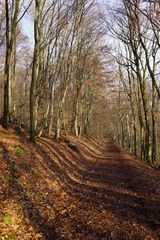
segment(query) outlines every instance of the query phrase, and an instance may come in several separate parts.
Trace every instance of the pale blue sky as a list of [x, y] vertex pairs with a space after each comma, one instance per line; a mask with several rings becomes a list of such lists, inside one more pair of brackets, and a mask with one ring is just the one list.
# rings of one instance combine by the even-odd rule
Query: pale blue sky
[[32, 44], [34, 41], [34, 37], [33, 39], [34, 31], [34, 27], [30, 17], [27, 13], [21, 21], [22, 30], [25, 36], [27, 36], [31, 42]]
[[[33, 22], [32, 22], [30, 14], [27, 13], [21, 21], [21, 24], [24, 35], [28, 37], [30, 42], [31, 42], [32, 45], [34, 41], [34, 36], [33, 38], [34, 33], [34, 29]], [[101, 6], [102, 4], [102, 8], [104, 11], [103, 6], [104, 5], [114, 6], [121, 2], [121, 0], [97, 0], [100, 4]]]

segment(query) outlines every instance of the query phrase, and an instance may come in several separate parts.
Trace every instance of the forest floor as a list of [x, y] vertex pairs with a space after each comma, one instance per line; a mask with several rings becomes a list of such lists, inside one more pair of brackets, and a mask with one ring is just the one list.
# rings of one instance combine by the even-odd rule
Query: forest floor
[[34, 240], [38, 239], [51, 240], [132, 240], [160, 240], [160, 171], [153, 168], [132, 158], [128, 153], [115, 144], [110, 142], [104, 144], [102, 147], [93, 140], [85, 138], [79, 139], [72, 136], [67, 136], [64, 140], [59, 143], [50, 138], [39, 138], [36, 144], [31, 144], [24, 135], [21, 136], [15, 135], [13, 130], [6, 131], [1, 128], [0, 131], [0, 240]]

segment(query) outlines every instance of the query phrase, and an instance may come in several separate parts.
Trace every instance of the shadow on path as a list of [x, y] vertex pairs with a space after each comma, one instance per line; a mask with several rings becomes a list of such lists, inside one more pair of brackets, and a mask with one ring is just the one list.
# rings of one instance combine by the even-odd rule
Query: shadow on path
[[[138, 168], [141, 166], [134, 166], [125, 160], [123, 162], [123, 155], [121, 152], [121, 159], [115, 164], [109, 163], [107, 167], [107, 160], [106, 163], [106, 172], [109, 166], [109, 173], [99, 172], [93, 173], [89, 172], [89, 167], [86, 166], [86, 171], [88, 171], [88, 177], [86, 183], [81, 183], [81, 179], [86, 178], [86, 172], [80, 171], [77, 166], [78, 163], [72, 164], [62, 153], [58, 148], [51, 144], [49, 147], [44, 140], [40, 140], [40, 142], [37, 146], [37, 150], [41, 156], [43, 156], [45, 162], [50, 170], [54, 172], [59, 182], [67, 192], [75, 197], [80, 201], [86, 201], [97, 207], [97, 208], [102, 207], [114, 215], [120, 221], [132, 221], [147, 227], [155, 231], [159, 234], [160, 224], [159, 210], [160, 206], [160, 200], [156, 194], [154, 199], [154, 186], [149, 185], [147, 177], [152, 177], [146, 174], [141, 176]], [[92, 184], [94, 178], [100, 184], [103, 178], [103, 184], [106, 183], [106, 188], [88, 185], [88, 182]], [[110, 149], [110, 152], [114, 152], [114, 157], [118, 158], [118, 156], [121, 151], [115, 146]], [[77, 179], [72, 178], [68, 172], [73, 173], [77, 172], [77, 176], [81, 175], [81, 178]], [[78, 153], [85, 163], [86, 164], [90, 164], [79, 151]], [[115, 189], [108, 189], [108, 183], [111, 183], [115, 185]], [[54, 157], [58, 160], [58, 164], [55, 162]], [[99, 162], [97, 167], [101, 167]], [[121, 182], [121, 188], [118, 187]], [[148, 188], [148, 192], [144, 191]], [[58, 158], [59, 155], [63, 158]], [[71, 160], [74, 161], [75, 157]], [[140, 187], [137, 185], [139, 183]], [[144, 189], [140, 189], [144, 187]], [[66, 153], [67, 155], [67, 148]]]

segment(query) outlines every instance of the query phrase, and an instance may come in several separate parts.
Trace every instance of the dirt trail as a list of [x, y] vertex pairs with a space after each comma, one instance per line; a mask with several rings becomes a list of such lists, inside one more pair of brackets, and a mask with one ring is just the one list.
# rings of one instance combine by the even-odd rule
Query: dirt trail
[[[40, 141], [42, 145], [49, 149], [51, 155], [56, 152], [63, 158], [58, 160], [60, 167], [65, 169], [62, 176], [62, 184], [66, 183], [65, 190], [69, 195], [69, 196], [75, 198], [76, 205], [73, 216], [70, 220], [69, 216], [62, 220], [66, 226], [71, 225], [74, 233], [70, 239], [141, 239], [158, 239], [160, 232], [160, 176], [159, 172], [146, 165], [135, 160], [132, 160], [129, 154], [128, 154], [115, 144], [111, 143], [106, 144], [106, 149], [101, 150], [97, 148], [99, 152], [94, 152], [88, 145], [78, 141], [74, 143], [77, 148], [71, 155], [65, 158], [66, 149], [61, 148], [54, 145], [52, 141], [47, 140]], [[50, 167], [54, 169], [50, 161]], [[76, 238], [75, 229], [77, 232], [77, 238]], [[66, 209], [66, 214], [68, 214]]]
[[[5, 193], [1, 200], [3, 200], [3, 207], [13, 209], [13, 215], [20, 217], [24, 219], [20, 224], [15, 233], [11, 228], [15, 240], [22, 239], [67, 240], [152, 240], [160, 240], [160, 172], [136, 160], [131, 159], [130, 155], [114, 143], [107, 143], [105, 147], [101, 148], [96, 142], [83, 138], [80, 140], [70, 136], [68, 142], [55, 143], [52, 139], [44, 138], [39, 139], [36, 145], [31, 145], [26, 139], [13, 139], [11, 142], [20, 141], [25, 150], [26, 156], [20, 159], [14, 156], [13, 152], [8, 150], [7, 140], [1, 144], [1, 151], [6, 166], [13, 180], [3, 190]], [[0, 232], [0, 236], [4, 233], [4, 229], [9, 229], [5, 225], [1, 225]]]

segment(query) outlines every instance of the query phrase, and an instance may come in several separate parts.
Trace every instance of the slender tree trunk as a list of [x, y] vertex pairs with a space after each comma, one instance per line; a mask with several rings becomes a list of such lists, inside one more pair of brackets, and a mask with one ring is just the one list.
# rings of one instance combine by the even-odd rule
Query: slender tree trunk
[[49, 110], [49, 119], [48, 128], [48, 132], [49, 136], [50, 136], [53, 125], [53, 117], [54, 103], [54, 96], [55, 88], [55, 84], [53, 81], [52, 86], [50, 99]]
[[153, 84], [152, 87], [152, 111], [151, 109], [152, 117], [152, 142], [151, 157], [152, 163], [155, 162], [157, 153], [157, 149], [156, 144], [157, 146], [156, 139], [156, 128], [155, 113], [155, 90]]
[[34, 49], [33, 64], [32, 73], [32, 77], [30, 91], [30, 141], [35, 142], [35, 122], [36, 118], [35, 113], [36, 95], [36, 88], [39, 72], [39, 65], [38, 61], [39, 57], [39, 43], [40, 45], [39, 38], [39, 18], [40, 4], [39, 0], [35, 0], [35, 11], [34, 28], [34, 36], [35, 42]]
[[59, 105], [59, 107], [57, 115], [57, 122], [56, 135], [56, 139], [59, 140], [60, 138], [61, 128], [61, 124], [62, 126], [61, 120], [63, 113], [64, 108], [64, 104], [68, 89], [68, 84], [65, 88], [64, 93], [63, 91], [63, 95], [61, 101]]
[[12, 60], [13, 58], [13, 62], [12, 77], [12, 114], [15, 119], [16, 115], [16, 104], [15, 100], [16, 102], [15, 93], [15, 88], [16, 84], [15, 82], [16, 78], [15, 80], [16, 74], [16, 61], [17, 63], [16, 54], [16, 40], [15, 38], [14, 47], [14, 52], [13, 56]]
[[75, 131], [75, 135], [78, 136], [79, 135], [78, 124], [78, 120], [79, 106], [79, 99], [77, 98], [76, 102], [75, 113], [74, 126]]
[[14, 18], [10, 17], [9, 1], [7, 0], [5, 0], [6, 20], [6, 53], [5, 64], [4, 83], [4, 107], [3, 122], [3, 126], [6, 128], [8, 128], [8, 121], [11, 121], [12, 99], [12, 83], [11, 79], [12, 69], [12, 57], [13, 47], [16, 40], [17, 21], [18, 19], [19, 10], [19, 6], [20, 0], [16, 0], [14, 4], [15, 4], [15, 8], [13, 16], [13, 17]]
[[5, 0], [6, 19], [6, 54], [5, 65], [4, 82], [4, 105], [3, 122], [3, 127], [7, 129], [8, 128], [9, 112], [9, 105], [10, 99], [9, 101], [10, 93], [9, 95], [10, 78], [10, 74], [11, 56], [10, 40], [9, 31], [10, 33], [9, 21], [10, 23], [9, 14], [9, 5], [8, 0]]

